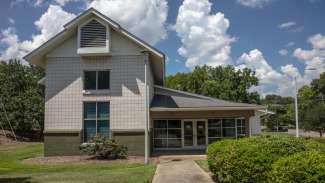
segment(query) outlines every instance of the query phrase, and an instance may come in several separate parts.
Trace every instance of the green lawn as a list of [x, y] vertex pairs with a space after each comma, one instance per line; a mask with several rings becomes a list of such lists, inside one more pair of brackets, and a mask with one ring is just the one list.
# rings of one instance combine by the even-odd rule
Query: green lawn
[[209, 172], [210, 171], [209, 168], [207, 160], [195, 160], [195, 161], [204, 171]]
[[124, 183], [132, 182], [133, 183], [142, 183], [151, 182], [153, 176], [155, 171], [155, 165], [153, 164], [146, 165], [140, 164], [133, 164], [117, 162], [106, 164], [82, 164], [78, 165], [74, 164], [54, 165], [32, 165], [22, 164], [21, 160], [32, 157], [38, 156], [43, 154], [43, 144], [39, 143], [33, 143], [29, 144], [9, 145], [0, 145], [0, 183], [50, 183], [59, 182], [70, 183], [74, 182], [83, 183], [94, 182], [98, 183], [102, 182], [109, 183], [115, 182]]

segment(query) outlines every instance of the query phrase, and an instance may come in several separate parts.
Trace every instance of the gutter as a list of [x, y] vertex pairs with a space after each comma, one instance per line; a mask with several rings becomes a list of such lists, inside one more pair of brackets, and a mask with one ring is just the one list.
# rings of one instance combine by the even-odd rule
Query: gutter
[[213, 111], [236, 110], [258, 110], [265, 109], [265, 107], [263, 106], [257, 106], [255, 107], [205, 107], [199, 108], [201, 107], [195, 108], [170, 108], [158, 107], [154, 107], [150, 108], [150, 111], [155, 111], [159, 112], [168, 111]]

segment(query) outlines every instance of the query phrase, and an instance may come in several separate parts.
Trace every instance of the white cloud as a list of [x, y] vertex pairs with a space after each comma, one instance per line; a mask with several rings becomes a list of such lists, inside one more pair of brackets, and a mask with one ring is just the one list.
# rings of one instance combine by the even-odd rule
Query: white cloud
[[36, 27], [40, 32], [39, 34], [33, 35], [31, 40], [20, 41], [16, 32], [15, 28], [11, 27], [1, 31], [0, 41], [6, 48], [1, 52], [0, 59], [22, 58], [26, 54], [48, 40], [49, 39], [62, 30], [64, 24], [76, 16], [63, 10], [60, 6], [54, 5], [50, 5], [46, 12], [41, 16], [39, 20], [35, 21], [34, 23]]
[[320, 34], [317, 34], [313, 36], [308, 39], [308, 42], [311, 43], [314, 48], [319, 49], [325, 49], [325, 36], [324, 36]]
[[288, 29], [296, 25], [296, 22], [290, 21], [288, 22], [286, 22], [279, 25], [277, 26], [281, 29]]
[[267, 5], [271, 3], [271, 2], [275, 0], [237, 0], [237, 3], [243, 6], [249, 7], [252, 8], [262, 8]]
[[226, 33], [230, 24], [228, 19], [224, 17], [224, 13], [211, 14], [211, 3], [207, 0], [195, 1], [197, 0], [184, 0], [179, 9], [177, 19], [174, 28], [181, 40], [182, 46], [178, 49], [178, 53], [182, 56], [186, 58], [186, 66], [191, 68], [197, 65], [202, 65], [206, 64], [211, 66], [215, 66], [229, 64], [233, 64], [230, 56], [231, 50], [230, 44], [236, 40]]
[[268, 63], [264, 57], [262, 52], [256, 49], [252, 50], [248, 53], [243, 53], [241, 57], [237, 61], [238, 66], [235, 67], [239, 68], [243, 68], [247, 67], [255, 71], [258, 78], [260, 82], [258, 86], [251, 89], [260, 92], [265, 95], [268, 94], [273, 93], [285, 96], [291, 96], [294, 94], [295, 82], [294, 78], [296, 77], [298, 89], [302, 86], [310, 83], [315, 78], [319, 77], [320, 73], [325, 72], [325, 49], [324, 42], [325, 35], [317, 34], [312, 36], [307, 40], [312, 46], [312, 50], [305, 50], [301, 48], [298, 48], [295, 50], [293, 55], [300, 60], [305, 64], [305, 68], [302, 74], [299, 72], [298, 68], [291, 64], [281, 66], [279, 70], [272, 68]]
[[166, 0], [109, 0], [111, 1], [103, 0], [95, 0], [87, 3], [86, 7], [93, 7], [109, 17], [116, 21], [129, 31], [144, 40], [152, 44], [154, 44], [166, 37], [166, 27], [165, 25], [167, 17], [168, 11], [168, 5]]
[[68, 3], [74, 1], [79, 1], [77, 0], [15, 0], [11, 2], [11, 6], [13, 6], [23, 3], [25, 3], [31, 6], [37, 7], [50, 4], [54, 4], [62, 6], [64, 6]]
[[272, 84], [280, 82], [282, 78], [281, 74], [276, 71], [273, 70], [273, 69], [268, 63], [265, 59], [263, 54], [260, 50], [256, 49], [252, 50], [248, 53], [244, 53], [237, 59], [238, 68], [244, 68], [246, 67], [251, 69], [255, 71], [256, 72], [256, 76], [260, 79], [260, 84]]
[[284, 56], [288, 54], [288, 50], [286, 49], [281, 49], [277, 52], [281, 55]]
[[292, 41], [288, 43], [284, 46], [286, 47], [290, 47], [295, 45], [295, 42]]
[[[307, 69], [305, 71], [304, 80], [309, 81], [319, 76], [320, 73], [325, 72], [325, 37], [321, 34], [316, 34], [308, 38], [307, 42], [311, 43], [312, 49], [310, 50], [305, 50], [301, 48], [297, 48], [294, 52], [293, 55], [300, 60], [305, 64]], [[309, 69], [315, 69], [313, 70], [307, 70]]]
[[10, 24], [15, 24], [15, 20], [9, 17], [8, 20]]
[[258, 91], [263, 95], [272, 94], [276, 94], [286, 96], [292, 96], [294, 93], [295, 84], [294, 79], [296, 76], [298, 83], [298, 87], [308, 83], [309, 81], [302, 77], [297, 68], [291, 64], [280, 67], [279, 71], [276, 70], [269, 65], [262, 52], [258, 49], [254, 49], [247, 53], [243, 53], [241, 57], [237, 60], [237, 64], [239, 64], [236, 68], [249, 68], [256, 72], [256, 75], [259, 79], [259, 86], [251, 88], [251, 91]]
[[303, 31], [304, 28], [302, 26], [298, 26], [296, 22], [290, 21], [288, 22], [286, 22], [278, 25], [279, 30], [280, 29], [287, 30], [293, 32], [299, 32]]

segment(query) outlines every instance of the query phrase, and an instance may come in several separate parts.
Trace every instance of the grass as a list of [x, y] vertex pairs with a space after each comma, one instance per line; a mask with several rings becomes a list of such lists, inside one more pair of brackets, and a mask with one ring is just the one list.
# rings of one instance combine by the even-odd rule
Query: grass
[[142, 164], [132, 164], [128, 163], [114, 162], [107, 164], [83, 164], [78, 165], [74, 164], [52, 165], [30, 165], [20, 163], [22, 160], [28, 158], [43, 155], [43, 144], [39, 143], [29, 143], [27, 144], [3, 145], [0, 146], [0, 183], [40, 183], [38, 182], [51, 183], [58, 182], [71, 183], [75, 182], [82, 183], [94, 182], [98, 183], [102, 182], [109, 183], [117, 182], [126, 183], [130, 182], [135, 183], [144, 183], [151, 182], [155, 171], [155, 165], [153, 164], [146, 165]]
[[210, 172], [207, 160], [195, 160], [195, 161], [204, 171], [209, 172]]

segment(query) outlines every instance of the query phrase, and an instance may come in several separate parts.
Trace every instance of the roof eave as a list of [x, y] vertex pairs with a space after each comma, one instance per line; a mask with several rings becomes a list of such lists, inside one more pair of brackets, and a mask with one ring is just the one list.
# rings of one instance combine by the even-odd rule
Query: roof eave
[[217, 111], [234, 110], [258, 110], [265, 109], [265, 107], [263, 106], [258, 106], [254, 107], [206, 107], [188, 108], [172, 108], [158, 107], [154, 107], [150, 108], [150, 111], [162, 112], [167, 111]]

